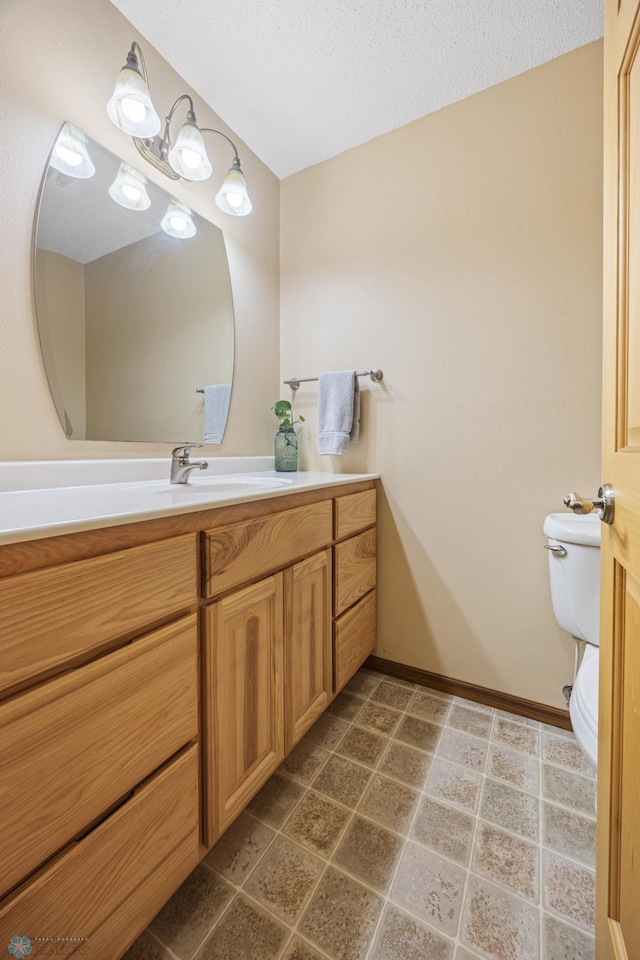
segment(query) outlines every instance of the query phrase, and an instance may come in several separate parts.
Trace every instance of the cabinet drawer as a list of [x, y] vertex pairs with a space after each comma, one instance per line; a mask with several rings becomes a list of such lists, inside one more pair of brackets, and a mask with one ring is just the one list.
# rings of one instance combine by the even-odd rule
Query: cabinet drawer
[[375, 648], [376, 636], [376, 593], [373, 591], [334, 623], [334, 685], [336, 693], [342, 688]]
[[0, 690], [12, 688], [39, 674], [50, 673], [77, 663], [89, 651], [97, 651], [111, 641], [132, 635], [143, 628], [188, 608], [197, 599], [196, 534], [183, 536], [101, 556], [19, 575], [0, 580]]
[[334, 615], [338, 616], [353, 604], [376, 585], [376, 530], [374, 528], [334, 546]]
[[125, 797], [128, 792], [198, 734], [196, 616], [191, 615], [90, 664], [6, 701], [0, 708], [0, 896]]
[[332, 538], [332, 502], [327, 500], [272, 515], [226, 526], [207, 532], [205, 538], [204, 597], [210, 597], [283, 566], [330, 543]]
[[376, 491], [372, 489], [334, 499], [334, 533], [335, 539], [341, 539], [376, 523]]
[[[0, 940], [5, 945], [15, 934], [26, 935], [29, 939], [73, 936], [82, 939], [74, 952], [92, 960], [117, 960], [199, 861], [198, 814], [198, 765], [197, 748], [192, 746], [141, 788], [112, 815], [81, 840], [68, 846], [54, 862], [39, 873], [0, 909]], [[72, 950], [71, 943], [60, 943], [68, 956]]]

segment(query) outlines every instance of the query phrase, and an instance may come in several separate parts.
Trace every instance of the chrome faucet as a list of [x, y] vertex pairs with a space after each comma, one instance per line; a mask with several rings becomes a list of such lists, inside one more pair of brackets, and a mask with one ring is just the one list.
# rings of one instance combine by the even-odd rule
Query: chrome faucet
[[189, 457], [189, 453], [191, 449], [203, 447], [203, 444], [190, 444], [177, 447], [172, 451], [171, 471], [170, 480], [171, 484], [188, 484], [189, 476], [192, 470], [197, 469], [204, 470], [208, 469], [208, 464], [206, 460], [194, 461], [190, 461]]

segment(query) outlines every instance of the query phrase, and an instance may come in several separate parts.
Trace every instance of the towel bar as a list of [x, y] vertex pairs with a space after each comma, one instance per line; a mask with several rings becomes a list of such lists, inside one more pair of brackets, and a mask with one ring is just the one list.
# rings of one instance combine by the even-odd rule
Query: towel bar
[[[369, 376], [372, 381], [376, 383], [383, 381], [383, 371], [377, 367], [373, 369], [364, 371], [356, 371], [356, 377]], [[307, 382], [318, 381], [319, 377], [313, 377], [309, 378], [293, 378], [283, 381], [285, 385], [289, 385], [292, 391], [296, 391], [299, 389], [301, 382]]]

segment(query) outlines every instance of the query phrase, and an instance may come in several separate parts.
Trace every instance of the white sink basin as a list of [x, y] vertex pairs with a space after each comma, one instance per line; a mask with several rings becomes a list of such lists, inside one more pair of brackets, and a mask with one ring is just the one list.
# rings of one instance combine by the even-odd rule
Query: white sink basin
[[221, 495], [248, 492], [252, 490], [266, 490], [287, 487], [293, 483], [292, 479], [257, 476], [249, 474], [245, 475], [196, 476], [192, 474], [191, 478], [187, 484], [171, 484], [168, 480], [140, 482], [120, 485], [122, 490], [127, 491], [137, 488], [154, 494], [193, 497], [214, 494]]

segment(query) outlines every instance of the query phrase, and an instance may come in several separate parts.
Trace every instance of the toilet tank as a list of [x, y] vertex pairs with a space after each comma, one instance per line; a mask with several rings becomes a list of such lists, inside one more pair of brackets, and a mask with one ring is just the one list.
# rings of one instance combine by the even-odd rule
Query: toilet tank
[[560, 626], [573, 636], [599, 646], [600, 580], [600, 544], [601, 522], [596, 512], [585, 516], [562, 513], [548, 515], [543, 528], [550, 546], [561, 545], [566, 551], [565, 557], [549, 551], [549, 565], [552, 602], [555, 616]]

